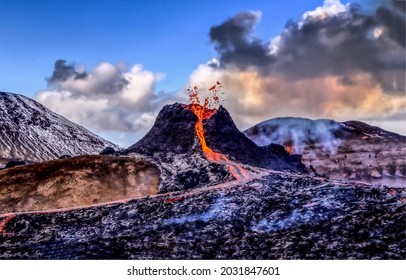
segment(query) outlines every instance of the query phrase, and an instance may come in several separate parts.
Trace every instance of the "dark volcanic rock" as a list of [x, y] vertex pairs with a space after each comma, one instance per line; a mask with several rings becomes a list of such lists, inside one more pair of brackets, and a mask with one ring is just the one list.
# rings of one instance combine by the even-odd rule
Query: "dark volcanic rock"
[[73, 156], [69, 155], [65, 155], [67, 154], [61, 156], [57, 159], [63, 159], [70, 158]]
[[[160, 187], [160, 193], [195, 188], [215, 183], [221, 183], [232, 179], [227, 166], [216, 162], [208, 161], [202, 151], [200, 142], [195, 132], [195, 125], [198, 119], [192, 111], [185, 105], [177, 103], [163, 107], [150, 131], [138, 142], [119, 154], [126, 155], [136, 154], [146, 156], [153, 160], [161, 168], [162, 183]], [[228, 156], [235, 161], [254, 166], [279, 170], [287, 170], [304, 172], [306, 171], [299, 158], [290, 156], [283, 148], [273, 145], [266, 147], [259, 147], [238, 130], [226, 109], [222, 107], [208, 120], [203, 121], [205, 136], [208, 146], [217, 152]]]
[[259, 146], [263, 146], [272, 143], [284, 144], [290, 141], [293, 144], [298, 146], [337, 141], [341, 141], [353, 139], [359, 139], [365, 136], [379, 140], [392, 141], [397, 142], [406, 143], [406, 136], [400, 135], [396, 133], [388, 131], [378, 127], [369, 125], [363, 122], [357, 121], [338, 122], [330, 119], [319, 119], [313, 120], [304, 118], [292, 117], [283, 117], [268, 120], [260, 123], [244, 131], [245, 135]]
[[172, 152], [178, 154], [186, 153], [191, 151], [195, 142], [194, 125], [198, 118], [192, 112], [179, 103], [174, 103], [176, 104], [164, 106], [158, 115], [154, 124], [150, 131], [139, 141], [127, 149], [124, 153], [134, 152], [148, 155], [152, 155], [156, 152]]
[[354, 121], [350, 121], [342, 122], [341, 124], [341, 128], [346, 131], [355, 134], [351, 137], [358, 137], [358, 135], [367, 135], [371, 137], [376, 137], [385, 139], [388, 141], [393, 141], [402, 143], [406, 143], [406, 136], [402, 135], [392, 132], [388, 131], [376, 126], [372, 126], [367, 124], [363, 122], [352, 120]]
[[107, 147], [103, 149], [100, 153], [100, 155], [114, 155], [116, 152], [114, 148], [110, 147]]
[[279, 259], [405, 259], [405, 193], [403, 189], [339, 183], [298, 175], [274, 174], [235, 188], [214, 189], [184, 197], [159, 196], [142, 198], [123, 203], [50, 213], [29, 213], [0, 217], [0, 223], [4, 222], [4, 230], [0, 237], [0, 259]]
[[210, 119], [204, 120], [205, 138], [206, 136], [207, 145], [215, 151], [229, 156], [242, 163], [265, 168], [269, 168], [279, 170], [290, 169], [288, 170], [305, 172], [306, 168], [297, 157], [290, 156], [281, 145], [269, 145], [266, 147], [259, 147], [238, 130], [227, 110], [222, 105], [218, 110]]
[[[227, 110], [221, 105], [216, 113], [209, 119], [203, 121], [207, 145], [216, 152], [227, 155], [239, 162], [254, 166], [279, 170], [288, 170], [304, 172], [306, 171], [305, 167], [297, 157], [293, 158], [282, 148], [271, 145], [267, 147], [259, 147], [238, 130]], [[144, 138], [130, 147], [124, 152], [127, 154], [133, 152], [143, 154], [150, 156], [158, 152], [171, 152], [177, 154], [192, 154], [196, 152], [201, 152], [199, 141], [195, 133], [194, 126], [197, 120], [196, 116], [182, 104], [177, 103], [164, 106], [157, 118], [154, 125]]]
[[358, 121], [337, 122], [333, 120], [322, 119], [314, 120], [290, 117], [285, 118], [277, 118], [262, 122], [245, 131], [244, 134], [251, 140], [259, 146], [265, 146], [271, 143], [276, 143], [293, 148], [294, 153], [302, 154], [301, 162], [310, 168], [313, 174], [330, 178], [360, 181], [368, 183], [381, 184], [397, 186], [406, 186], [406, 137], [390, 131]]
[[10, 161], [6, 164], [5, 169], [8, 168], [16, 167], [17, 166], [26, 165], [27, 163], [27, 162], [20, 160], [13, 160], [11, 161]]
[[163, 193], [201, 187], [209, 184], [215, 181], [220, 182], [227, 179], [228, 172], [224, 166], [207, 161], [204, 156], [200, 148], [200, 144], [195, 134], [194, 126], [197, 120], [195, 114], [181, 104], [177, 103], [171, 105], [167, 105], [163, 107], [150, 131], [138, 142], [120, 153], [125, 155], [138, 154], [147, 156], [155, 162], [160, 167], [162, 181], [159, 192]]

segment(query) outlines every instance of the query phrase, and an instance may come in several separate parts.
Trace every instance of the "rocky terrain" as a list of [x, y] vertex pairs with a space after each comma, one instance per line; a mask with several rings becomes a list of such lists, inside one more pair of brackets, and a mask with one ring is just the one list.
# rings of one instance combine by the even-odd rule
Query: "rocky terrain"
[[[201, 114], [201, 108], [195, 105], [174, 104], [163, 107], [153, 127], [139, 142], [113, 156], [75, 158], [12, 168], [0, 171], [4, 184], [0, 184], [0, 192], [4, 199], [1, 203], [6, 206], [0, 216], [0, 259], [406, 259], [405, 221], [406, 217], [406, 191], [404, 187], [389, 186], [331, 179], [321, 176], [317, 167], [307, 169], [299, 155], [295, 155], [299, 146], [288, 143], [257, 145], [238, 130], [228, 113], [223, 107]], [[129, 168], [136, 166], [148, 166], [155, 188], [141, 188], [146, 196], [138, 197], [137, 193], [129, 193], [128, 180], [143, 170]], [[336, 139], [348, 139], [369, 141], [372, 136], [367, 140], [348, 128], [338, 132]], [[43, 187], [56, 198], [56, 205], [46, 198]], [[20, 204], [10, 202], [13, 195], [27, 200]], [[22, 183], [29, 177], [35, 182], [24, 188]], [[320, 149], [326, 153], [325, 142], [314, 141], [313, 145], [324, 144]], [[56, 180], [46, 182], [51, 173]], [[156, 186], [157, 174], [160, 174], [160, 183]], [[41, 174], [48, 174], [43, 179], [37, 179]], [[111, 189], [118, 190], [115, 194], [108, 193]], [[43, 203], [33, 211], [39, 200]], [[63, 204], [65, 198], [71, 205]], [[30, 199], [39, 199], [34, 204]]]
[[24, 96], [11, 93], [0, 92], [0, 167], [4, 167], [6, 163], [12, 159], [20, 159], [33, 162], [56, 159], [64, 155], [69, 155], [71, 156], [89, 154], [97, 154], [105, 148], [109, 146], [113, 147], [117, 146], [94, 134], [82, 127], [69, 121], [63, 117], [51, 111], [37, 102]]
[[270, 173], [269, 175], [242, 185], [226, 185], [199, 190], [147, 197], [127, 202], [53, 213], [19, 214], [4, 215], [2, 233], [0, 237], [0, 259], [27, 259], [405, 259], [405, 190], [395, 188], [377, 187], [324, 180], [306, 176], [281, 173]]
[[136, 160], [132, 158], [108, 156], [81, 156], [77, 157], [51, 161], [1, 170], [0, 173], [0, 213], [48, 210], [77, 207], [128, 199], [157, 194], [159, 181], [159, 169], [149, 161]]
[[259, 124], [245, 131], [246, 136], [259, 145], [267, 145], [271, 143], [277, 143], [283, 145], [293, 153], [301, 153], [302, 161], [314, 175], [331, 178], [365, 182], [375, 184], [382, 184], [402, 187], [406, 187], [406, 137], [357, 121], [337, 122], [330, 120], [313, 120], [297, 118], [277, 118]]
[[[163, 182], [160, 191], [164, 192], [182, 190], [232, 180], [232, 176], [226, 166], [221, 162], [208, 160], [203, 153], [200, 142], [196, 135], [194, 126], [198, 118], [184, 105], [177, 103], [163, 107], [150, 131], [139, 141], [122, 152], [122, 154], [136, 157], [142, 155], [150, 159], [161, 168]], [[259, 147], [239, 131], [227, 111], [221, 106], [212, 118], [204, 121], [205, 136], [208, 144], [212, 147], [213, 151], [226, 155], [233, 161], [254, 167], [269, 168], [276, 170], [286, 170], [302, 172], [308, 172], [300, 160], [300, 156], [291, 156], [280, 145], [269, 145], [265, 147]]]

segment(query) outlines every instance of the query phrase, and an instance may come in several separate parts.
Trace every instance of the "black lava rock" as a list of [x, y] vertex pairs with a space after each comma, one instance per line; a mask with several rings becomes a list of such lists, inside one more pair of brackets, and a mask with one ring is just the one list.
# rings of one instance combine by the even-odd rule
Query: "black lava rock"
[[306, 172], [306, 169], [297, 156], [291, 156], [281, 145], [272, 144], [265, 147], [259, 147], [238, 130], [227, 110], [222, 105], [218, 110], [210, 119], [204, 120], [204, 128], [207, 145], [215, 151], [224, 154], [228, 155], [240, 162], [254, 166], [281, 170], [288, 169], [294, 171]]
[[3, 231], [0, 237], [0, 259], [218, 259], [373, 259], [397, 259], [404, 260], [406, 251], [404, 222], [406, 217], [403, 189], [351, 184], [344, 186], [340, 183], [299, 175], [282, 173], [269, 175], [261, 180], [238, 187], [209, 189], [189, 195], [144, 197], [126, 202], [64, 211], [33, 213], [18, 213], [13, 217], [0, 215], [0, 221], [3, 225]]
[[27, 163], [27, 162], [20, 160], [13, 160], [11, 161], [10, 161], [6, 164], [5, 169], [8, 168], [16, 167], [17, 166], [26, 165]]
[[69, 155], [63, 155], [58, 158], [59, 159], [63, 159], [70, 158], [73, 156]]
[[[289, 170], [302, 172], [306, 172], [305, 166], [301, 163], [300, 158], [290, 156], [283, 148], [273, 144], [265, 147], [260, 147], [250, 140], [241, 132], [237, 128], [227, 110], [221, 105], [216, 113], [209, 119], [203, 121], [207, 145], [216, 152], [227, 155], [237, 161], [254, 166], [282, 170]], [[167, 105], [163, 107], [150, 131], [138, 142], [127, 149], [124, 154], [134, 152], [151, 156], [158, 152], [171, 152], [175, 154], [187, 154], [192, 155], [198, 141], [195, 131], [194, 126], [197, 120], [196, 115], [184, 105], [177, 103], [171, 105]]]
[[103, 149], [100, 153], [100, 155], [115, 155], [116, 152], [114, 148], [111, 147], [107, 147]]
[[197, 120], [197, 118], [194, 113], [179, 103], [174, 103], [176, 104], [164, 106], [158, 115], [154, 124], [150, 131], [139, 141], [135, 144], [129, 147], [124, 153], [134, 152], [148, 155], [152, 155], [156, 152], [172, 152], [178, 154], [182, 154], [190, 152], [195, 142], [195, 137], [194, 126]]

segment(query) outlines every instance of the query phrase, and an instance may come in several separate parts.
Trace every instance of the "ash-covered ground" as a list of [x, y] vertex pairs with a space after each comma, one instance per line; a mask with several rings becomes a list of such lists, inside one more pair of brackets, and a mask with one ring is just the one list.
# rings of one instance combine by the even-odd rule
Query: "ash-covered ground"
[[150, 132], [141, 140], [119, 154], [151, 161], [160, 169], [161, 178], [157, 195], [73, 209], [63, 209], [21, 213], [6, 213], [0, 216], [0, 258], [5, 259], [406, 259], [405, 227], [406, 223], [406, 188], [335, 180], [309, 175], [299, 155], [290, 155], [282, 146], [271, 144], [261, 148], [238, 131], [225, 109], [221, 108], [209, 119], [203, 121], [205, 136], [215, 156], [210, 161], [201, 149], [195, 131], [196, 118], [188, 108], [181, 104], [175, 104], [163, 108]]
[[404, 189], [350, 184], [336, 181], [327, 181], [302, 175], [272, 173], [267, 176], [242, 185], [204, 189], [200, 191], [192, 190], [187, 193], [170, 194], [134, 200], [130, 202], [55, 213], [21, 214], [10, 219], [0, 238], [0, 258], [7, 259], [204, 259], [405, 259], [405, 199], [406, 193]]

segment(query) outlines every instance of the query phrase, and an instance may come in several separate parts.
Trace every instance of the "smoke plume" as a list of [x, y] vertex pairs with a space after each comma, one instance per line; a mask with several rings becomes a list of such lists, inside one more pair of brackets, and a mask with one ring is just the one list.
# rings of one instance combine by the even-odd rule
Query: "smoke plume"
[[366, 120], [390, 120], [400, 121], [406, 106], [405, 85], [405, 21], [404, 4], [400, 4], [396, 1], [383, 2], [372, 12], [366, 12], [359, 6], [352, 4], [343, 4], [338, 0], [325, 0], [323, 6], [307, 12], [297, 21], [289, 21], [280, 35], [270, 40], [262, 40], [256, 37], [253, 31], [261, 16], [260, 12], [243, 12], [211, 28], [210, 36], [218, 55], [206, 65], [201, 65], [191, 74], [189, 83], [208, 86], [216, 80], [222, 81], [227, 94], [228, 108], [240, 127], [244, 129], [266, 119], [279, 116], [298, 116], [312, 118], [331, 118], [339, 120], [357, 119]]

